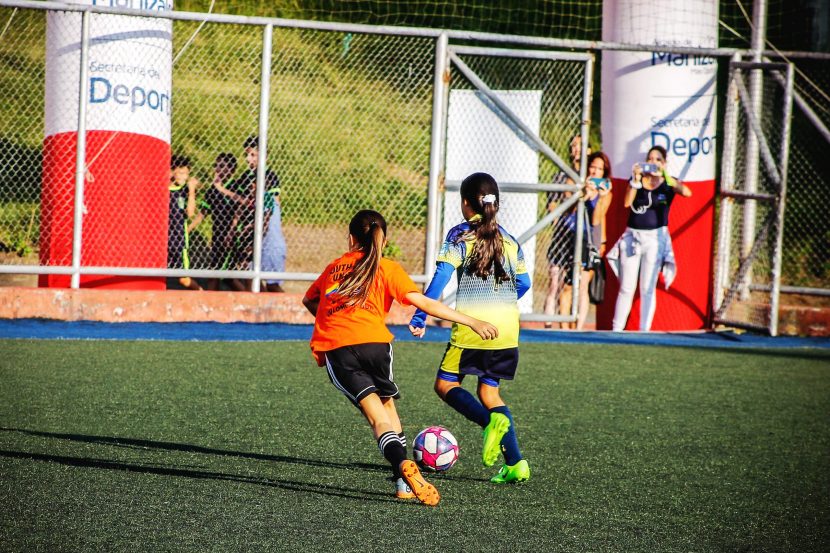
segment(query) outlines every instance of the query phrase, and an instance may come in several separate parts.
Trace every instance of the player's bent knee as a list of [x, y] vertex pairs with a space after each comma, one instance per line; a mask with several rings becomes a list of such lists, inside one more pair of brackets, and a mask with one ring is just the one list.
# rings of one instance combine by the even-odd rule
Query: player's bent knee
[[434, 389], [437, 395], [443, 399], [452, 388], [460, 386], [459, 382], [452, 382], [440, 379], [436, 379], [434, 386]]
[[504, 404], [504, 403], [500, 396], [499, 388], [485, 384], [479, 384], [477, 391], [477, 394], [481, 402], [485, 407], [490, 408], [496, 407]]

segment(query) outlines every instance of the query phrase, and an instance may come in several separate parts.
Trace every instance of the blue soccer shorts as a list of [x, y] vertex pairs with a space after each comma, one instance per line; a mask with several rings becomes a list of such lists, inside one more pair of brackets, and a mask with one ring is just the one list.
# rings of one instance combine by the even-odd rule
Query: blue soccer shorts
[[459, 382], [467, 375], [477, 376], [480, 380], [492, 386], [498, 386], [499, 380], [513, 380], [518, 365], [519, 355], [518, 348], [511, 348], [490, 350], [478, 349], [467, 349], [448, 344], [447, 348], [441, 362], [439, 370], [439, 378], [446, 380]]

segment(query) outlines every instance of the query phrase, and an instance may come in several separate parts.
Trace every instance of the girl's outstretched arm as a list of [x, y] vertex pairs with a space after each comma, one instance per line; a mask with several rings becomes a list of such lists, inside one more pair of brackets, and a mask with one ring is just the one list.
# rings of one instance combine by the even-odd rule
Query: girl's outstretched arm
[[493, 325], [487, 322], [476, 319], [459, 312], [445, 305], [439, 301], [430, 298], [418, 292], [410, 292], [406, 294], [406, 299], [417, 308], [433, 316], [468, 326], [484, 340], [498, 338], [498, 329]]
[[520, 273], [516, 275], [516, 283], [517, 299], [521, 299], [525, 294], [531, 287], [531, 282], [530, 277], [528, 273]]
[[[444, 262], [438, 262], [435, 272], [424, 294], [428, 298], [437, 300], [455, 273], [455, 269], [450, 263]], [[426, 319], [427, 313], [420, 309], [418, 309], [413, 316], [409, 324], [411, 333], [420, 338], [425, 334]]]

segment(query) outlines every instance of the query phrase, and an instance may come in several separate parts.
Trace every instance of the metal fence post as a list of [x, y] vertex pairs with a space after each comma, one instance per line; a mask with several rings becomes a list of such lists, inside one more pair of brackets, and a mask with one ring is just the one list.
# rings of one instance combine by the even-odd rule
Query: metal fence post
[[78, 120], [76, 150], [75, 186], [73, 226], [72, 261], [72, 270], [70, 284], [71, 288], [76, 289], [80, 287], [83, 221], [84, 209], [84, 196], [86, 145], [86, 122], [88, 95], [88, 68], [90, 21], [91, 15], [89, 11], [84, 11], [82, 15], [80, 60], [78, 106]]
[[267, 167], [267, 147], [268, 117], [270, 102], [270, 81], [272, 50], [273, 25], [270, 23], [265, 25], [263, 32], [263, 40], [260, 105], [258, 135], [259, 139], [256, 181], [255, 220], [254, 231], [254, 245], [252, 285], [251, 290], [255, 292], [260, 292], [260, 280], [262, 253], [264, 192]]
[[776, 213], [774, 254], [772, 272], [772, 285], [770, 305], [770, 334], [775, 337], [778, 333], [778, 311], [779, 305], [784, 225], [784, 217], [786, 205], [786, 191], [793, 96], [793, 64], [788, 64], [783, 100], [784, 104], [782, 134], [781, 139], [779, 172], [781, 177], [778, 198], [775, 203]]
[[[593, 69], [593, 57], [585, 61], [583, 83], [582, 114], [580, 129], [581, 143], [579, 181], [576, 185], [581, 186], [586, 181], [587, 172], [587, 154], [591, 116], [591, 105]], [[577, 218], [572, 286], [572, 298], [571, 315], [578, 323], [579, 305], [579, 294], [582, 266], [583, 234], [591, 230], [585, 225], [586, 211], [584, 200], [581, 198], [577, 205]]]
[[[754, 193], [758, 191], [759, 171], [759, 139], [751, 132], [749, 120], [747, 123], [747, 130], [746, 165], [744, 191], [748, 193]], [[752, 48], [753, 54], [752, 61], [761, 62], [766, 36], [767, 0], [755, 0], [753, 10], [753, 17]], [[748, 198], [744, 204], [741, 257], [745, 258], [752, 247], [753, 240], [755, 235], [757, 202]], [[757, 120], [761, 120], [763, 107], [763, 86], [764, 72], [759, 69], [752, 69], [750, 73], [749, 95], [752, 103], [749, 107]], [[742, 300], [749, 299], [750, 287], [752, 283], [751, 273], [747, 273], [740, 290]]]
[[[737, 142], [737, 118], [739, 98], [736, 85], [732, 78], [733, 70], [730, 66], [724, 117], [724, 147], [722, 156], [720, 191], [732, 191], [735, 186]], [[731, 255], [732, 220], [734, 200], [727, 196], [721, 195], [719, 206], [719, 221], [717, 258], [715, 266], [715, 281], [712, 308], [714, 314], [719, 310], [724, 298], [724, 291], [729, 275]], [[741, 56], [737, 54], [732, 57], [731, 62], [740, 62]]]
[[440, 229], [440, 210], [441, 202], [439, 194], [439, 188], [444, 176], [445, 164], [444, 153], [448, 97], [449, 93], [450, 71], [448, 57], [448, 38], [446, 34], [441, 34], [436, 41], [434, 77], [433, 82], [433, 100], [429, 174], [427, 194], [427, 223], [424, 268], [424, 273], [428, 279], [435, 267]]

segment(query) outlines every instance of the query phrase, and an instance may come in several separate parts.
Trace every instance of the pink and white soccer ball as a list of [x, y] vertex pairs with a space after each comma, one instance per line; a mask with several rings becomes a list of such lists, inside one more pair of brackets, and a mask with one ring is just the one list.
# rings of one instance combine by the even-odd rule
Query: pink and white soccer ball
[[459, 454], [458, 442], [449, 430], [441, 426], [430, 426], [421, 431], [415, 438], [413, 445], [413, 452], [415, 460], [422, 469], [433, 471], [445, 471], [449, 469], [457, 462]]

